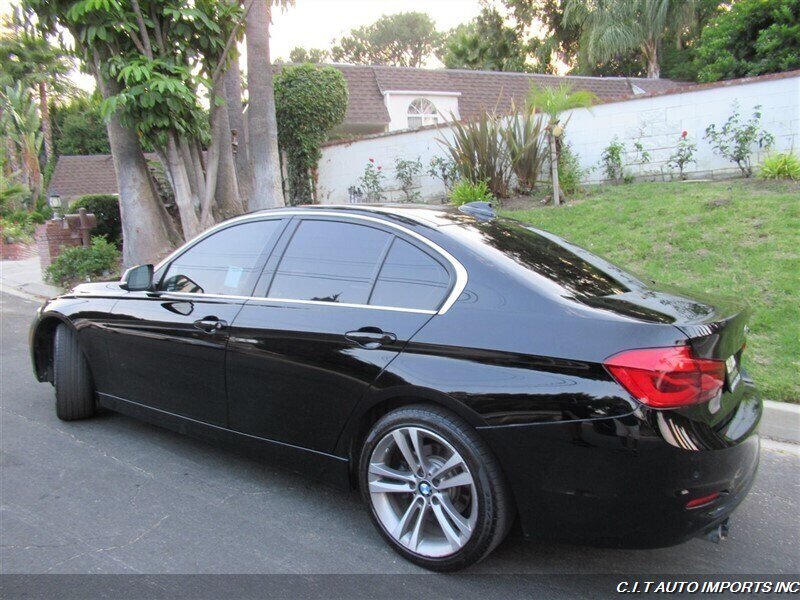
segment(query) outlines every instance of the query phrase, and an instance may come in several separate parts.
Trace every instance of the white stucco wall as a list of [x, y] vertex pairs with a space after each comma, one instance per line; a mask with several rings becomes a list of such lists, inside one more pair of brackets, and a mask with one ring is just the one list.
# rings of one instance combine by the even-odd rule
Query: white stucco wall
[[458, 100], [460, 93], [438, 92], [396, 91], [384, 91], [384, 102], [390, 116], [389, 131], [404, 130], [408, 128], [408, 114], [409, 106], [414, 99], [421, 98], [426, 99], [433, 103], [439, 113], [440, 123], [451, 119], [451, 114], [455, 116], [455, 120], [460, 119]]
[[[648, 177], [669, 179], [671, 172], [665, 165], [674, 151], [681, 132], [685, 130], [697, 144], [696, 161], [687, 168], [690, 177], [724, 176], [739, 173], [736, 165], [715, 154], [703, 135], [708, 124], [723, 124], [732, 112], [734, 102], [738, 102], [742, 119], [748, 119], [757, 105], [761, 106], [763, 128], [775, 136], [774, 150], [800, 152], [800, 74], [791, 77], [720, 86], [680, 93], [632, 99], [573, 111], [566, 132], [566, 138], [579, 156], [582, 168], [589, 170], [585, 182], [599, 182], [604, 175], [598, 166], [603, 150], [616, 135], [633, 154], [633, 143], [639, 139], [651, 156], [651, 164], [628, 168], [632, 173]], [[384, 168], [387, 201], [402, 200], [395, 179], [394, 163], [397, 158], [414, 159], [419, 157], [426, 170], [431, 157], [446, 154], [437, 139], [451, 136], [450, 127], [443, 126], [436, 129], [396, 132], [324, 147], [319, 167], [319, 198], [321, 203], [348, 203], [348, 187], [356, 185], [370, 157]], [[445, 195], [441, 182], [425, 174], [419, 178], [418, 189], [426, 201]], [[763, 152], [752, 157], [755, 165], [762, 159]]]

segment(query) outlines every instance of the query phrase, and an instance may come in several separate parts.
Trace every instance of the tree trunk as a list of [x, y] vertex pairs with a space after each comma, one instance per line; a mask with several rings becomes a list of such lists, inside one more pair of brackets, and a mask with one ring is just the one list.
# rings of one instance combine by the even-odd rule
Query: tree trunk
[[232, 138], [229, 126], [230, 121], [227, 104], [216, 107], [218, 118], [214, 124], [216, 131], [212, 130], [212, 134], [220, 140], [217, 176], [215, 188], [215, 216], [219, 221], [244, 213], [244, 207], [239, 188], [235, 161], [232, 149]]
[[167, 163], [166, 167], [170, 172], [176, 204], [179, 212], [183, 236], [187, 241], [197, 235], [202, 231], [195, 207], [198, 202], [195, 194], [193, 194], [186, 165], [180, 152], [180, 144], [174, 133], [169, 133], [167, 140], [166, 155]]
[[550, 149], [551, 174], [553, 189], [553, 201], [555, 206], [560, 205], [560, 187], [558, 175], [558, 160], [556, 144], [556, 139], [552, 131], [553, 123], [548, 129], [548, 140]]
[[269, 45], [270, 5], [268, 0], [255, 0], [246, 19], [246, 36], [249, 103], [248, 108], [248, 130], [249, 151], [253, 174], [252, 194], [249, 200], [249, 210], [284, 206], [280, 180], [272, 66]]
[[242, 83], [238, 59], [231, 60], [231, 63], [224, 76], [224, 92], [231, 139], [235, 130], [237, 147], [234, 157], [239, 194], [243, 207], [248, 207], [252, 183], [252, 171], [250, 163], [248, 145], [242, 105]]
[[[123, 266], [128, 267], [138, 264], [155, 263], [167, 254], [180, 239], [173, 227], [171, 220], [155, 190], [148, 167], [137, 136], [134, 131], [123, 127], [116, 115], [112, 115], [107, 124], [108, 136], [118, 184], [120, 210], [123, 234]], [[97, 78], [99, 87], [106, 98], [115, 94], [117, 90], [109, 91], [117, 84], [111, 81], [106, 85]]]
[[660, 68], [658, 56], [658, 46], [657, 42], [647, 43], [645, 50], [645, 55], [647, 62], [647, 77], [651, 79], [660, 79]]
[[53, 142], [52, 125], [49, 109], [47, 87], [46, 82], [43, 81], [38, 83], [40, 104], [40, 108], [42, 127], [46, 163], [48, 163], [54, 158], [55, 154]]

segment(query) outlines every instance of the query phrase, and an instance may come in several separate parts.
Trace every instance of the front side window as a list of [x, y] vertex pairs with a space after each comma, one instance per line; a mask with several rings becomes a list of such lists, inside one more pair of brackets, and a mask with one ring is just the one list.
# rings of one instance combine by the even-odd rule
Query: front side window
[[408, 111], [408, 129], [417, 129], [424, 126], [435, 125], [438, 121], [438, 112], [435, 106], [430, 100], [423, 98], [417, 98], [410, 103]]
[[269, 298], [318, 301], [341, 303], [366, 304], [378, 269], [393, 235], [372, 227], [340, 222], [305, 220], [300, 223], [279, 264], [268, 293]]
[[450, 277], [448, 271], [436, 260], [411, 244], [399, 238], [395, 238], [380, 272], [370, 299], [371, 305], [430, 310], [436, 310], [441, 304], [450, 286]]
[[278, 234], [282, 221], [275, 219], [242, 224], [226, 228], [205, 238], [190, 248], [171, 263], [163, 279], [159, 289], [170, 292], [197, 293], [233, 295], [247, 295], [251, 294], [260, 270], [262, 256], [266, 251], [272, 238]]

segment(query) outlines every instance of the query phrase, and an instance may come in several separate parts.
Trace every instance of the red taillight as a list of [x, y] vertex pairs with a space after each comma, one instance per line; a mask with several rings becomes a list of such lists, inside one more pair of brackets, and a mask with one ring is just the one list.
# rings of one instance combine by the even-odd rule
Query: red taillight
[[604, 364], [617, 381], [638, 400], [644, 404], [656, 408], [675, 408], [710, 400], [720, 393], [724, 384], [725, 374], [725, 365], [723, 361], [696, 358], [688, 346], [641, 349], [622, 352], [607, 359]]
[[716, 499], [720, 496], [720, 492], [715, 492], [689, 501], [686, 505], [686, 509], [691, 509], [696, 508], [707, 505]]

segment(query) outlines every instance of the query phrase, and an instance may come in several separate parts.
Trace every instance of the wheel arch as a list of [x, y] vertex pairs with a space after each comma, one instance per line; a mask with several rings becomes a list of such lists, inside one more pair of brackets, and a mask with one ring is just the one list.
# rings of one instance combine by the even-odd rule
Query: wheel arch
[[395, 409], [412, 405], [426, 405], [437, 406], [449, 410], [463, 419], [474, 428], [486, 424], [479, 415], [451, 396], [434, 390], [412, 386], [401, 386], [403, 387], [371, 392], [356, 408], [351, 415], [338, 441], [335, 452], [339, 456], [346, 456], [349, 462], [350, 480], [351, 487], [357, 487], [357, 475], [359, 458], [363, 442], [373, 425], [382, 417]]
[[64, 324], [74, 330], [75, 326], [67, 317], [59, 313], [48, 313], [39, 320], [32, 335], [31, 349], [35, 375], [39, 381], [53, 382], [53, 365], [55, 333], [58, 326]]

